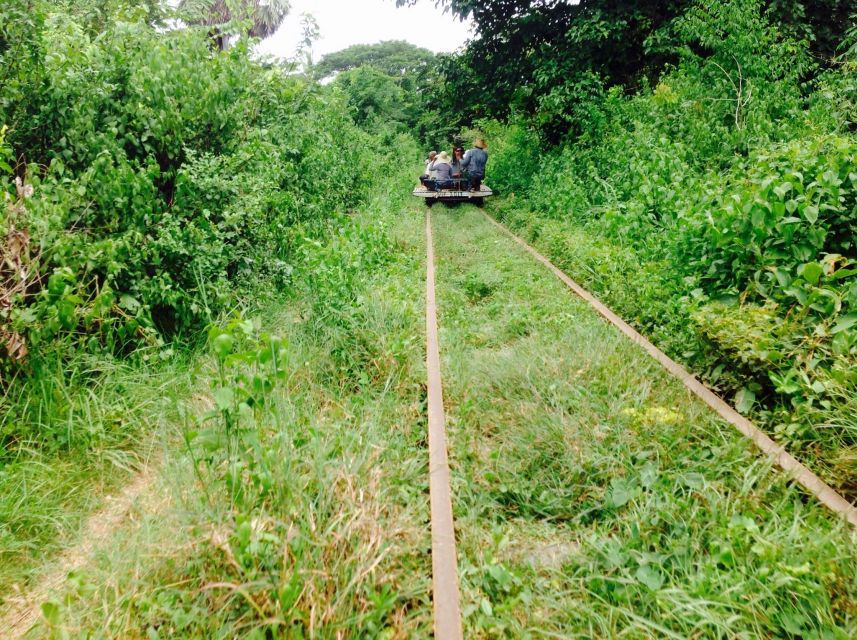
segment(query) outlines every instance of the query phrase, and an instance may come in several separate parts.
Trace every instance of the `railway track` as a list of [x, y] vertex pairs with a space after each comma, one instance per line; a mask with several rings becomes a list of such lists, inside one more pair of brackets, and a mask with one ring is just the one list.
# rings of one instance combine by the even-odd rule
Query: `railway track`
[[[435, 299], [435, 267], [431, 212], [426, 213], [427, 270], [426, 277], [426, 309], [430, 475], [433, 571], [433, 602], [435, 621], [435, 637], [441, 640], [462, 638], [461, 610], [450, 480], [450, 468], [448, 462], [437, 322], [437, 307]], [[686, 388], [744, 436], [755, 444], [759, 450], [833, 513], [857, 530], [857, 509], [850, 503], [682, 367], [655, 346], [532, 247], [486, 213], [482, 212], [489, 222], [518, 245], [607, 321], [640, 347]]]
[[426, 216], [427, 271], [426, 276], [426, 316], [428, 391], [428, 428], [432, 553], [434, 622], [435, 636], [438, 640], [461, 640], [462, 632], [456, 549], [452, 508], [441, 375], [435, 294], [434, 252], [430, 211]]
[[[425, 308], [430, 514], [425, 514], [422, 425], [413, 418], [421, 413], [413, 388], [423, 380], [419, 347], [409, 342], [407, 382], [357, 421], [368, 400], [360, 395], [345, 418], [321, 416], [322, 434], [348, 433], [317, 449], [325, 466], [354, 468], [353, 494], [325, 496], [330, 513], [306, 507], [314, 544], [331, 545], [325, 555], [291, 559], [283, 575], [319, 576], [322, 587], [305, 606], [312, 616], [333, 603], [341, 606], [340, 618], [322, 622], [309, 635], [347, 637], [434, 637], [440, 639], [609, 637], [654, 638], [792, 637], [806, 623], [805, 637], [857, 637], [854, 508], [823, 483], [528, 245], [472, 207], [427, 212], [427, 218], [397, 217], [405, 268], [392, 271], [393, 285], [383, 284], [379, 309], [409, 308], [396, 330], [408, 341], [418, 334], [421, 315], [413, 303], [423, 285], [422, 256], [426, 257]], [[89, 578], [103, 595], [70, 601], [68, 628], [99, 631], [118, 620], [120, 630], [110, 637], [142, 636], [151, 619], [104, 605], [168, 591], [144, 552], [126, 568], [86, 562]], [[68, 592], [65, 561], [49, 581], [23, 599], [21, 623], [0, 636], [18, 637], [39, 615], [39, 601]], [[365, 593], [379, 594], [396, 608], [364, 627], [353, 619], [374, 614]], [[279, 480], [308, 488], [302, 498], [310, 506], [322, 497], [312, 476], [295, 473]], [[77, 561], [117, 535], [115, 530], [66, 555]], [[431, 567], [426, 554], [425, 518], [431, 521]], [[110, 530], [121, 525], [112, 515], [97, 517]], [[342, 522], [364, 523], [367, 529], [338, 529]], [[313, 405], [305, 415], [309, 424], [320, 419]], [[747, 436], [766, 454], [762, 457], [745, 444]], [[109, 510], [121, 521], [128, 505]], [[207, 522], [211, 508], [204, 502], [199, 515]], [[44, 626], [31, 637], [45, 637], [54, 631]], [[790, 474], [772, 472], [776, 462]], [[204, 630], [209, 617], [194, 622]]]

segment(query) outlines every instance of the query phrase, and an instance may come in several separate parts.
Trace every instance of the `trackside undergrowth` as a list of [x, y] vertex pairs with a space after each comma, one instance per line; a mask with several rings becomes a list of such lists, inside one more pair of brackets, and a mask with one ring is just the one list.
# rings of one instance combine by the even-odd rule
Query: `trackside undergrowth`
[[[170, 355], [167, 361], [147, 362], [140, 357], [125, 362], [110, 358], [80, 358], [71, 363], [56, 363], [56, 367], [17, 389], [16, 406], [31, 410], [31, 423], [43, 431], [62, 431], [62, 444], [57, 448], [45, 448], [37, 441], [21, 440], [9, 449], [15, 453], [0, 465], [0, 605], [36, 580], [46, 559], [77, 541], [83, 520], [102, 505], [105, 497], [121, 488], [140, 469], [157, 457], [177, 418], [174, 408], [178, 400], [192, 395], [192, 358], [187, 355]], [[0, 419], [0, 425], [14, 418], [14, 412]]]
[[[185, 443], [171, 452], [158, 488], [167, 497], [156, 511], [142, 512], [73, 579], [66, 594], [57, 594], [34, 636], [183, 638], [428, 637], [431, 629], [430, 570], [423, 379], [423, 300], [424, 244], [421, 225], [411, 220], [412, 211], [393, 219], [392, 207], [402, 208], [402, 199], [384, 194], [363, 212], [337, 221], [326, 240], [306, 244], [306, 289], [290, 303], [270, 306], [252, 317], [235, 317], [211, 332], [211, 357], [198, 370], [198, 381], [206, 384], [204, 398], [179, 404]], [[398, 184], [389, 185], [390, 193], [408, 192]]]

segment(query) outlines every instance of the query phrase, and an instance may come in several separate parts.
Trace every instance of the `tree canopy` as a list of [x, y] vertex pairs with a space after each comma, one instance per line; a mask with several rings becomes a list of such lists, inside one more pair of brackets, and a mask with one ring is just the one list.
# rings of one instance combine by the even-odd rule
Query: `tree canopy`
[[[669, 65], [677, 62], [681, 46], [694, 46], [700, 55], [709, 55], [708, 47], [697, 41], [692, 43], [676, 31], [675, 22], [697, 3], [687, 0], [495, 0], [438, 0], [434, 3], [461, 19], [472, 19], [476, 35], [461, 55], [444, 60], [442, 67], [446, 89], [437, 101], [447, 110], [462, 115], [462, 123], [490, 115], [502, 118], [517, 112], [532, 118], [549, 140], [557, 141], [569, 130], [583, 131], [594, 117], [589, 105], [610, 87], [619, 86], [628, 92], [655, 78]], [[782, 33], [806, 43], [822, 68], [840, 49], [853, 7], [851, 0], [766, 0], [759, 3], [759, 10], [770, 17]], [[413, 5], [419, 0], [396, 0], [399, 6]]]
[[[368, 45], [355, 45], [327, 55], [310, 71], [315, 78], [334, 78], [333, 85], [344, 91], [356, 122], [368, 130], [409, 131], [421, 138], [433, 138], [439, 124], [433, 110], [435, 101], [443, 92], [438, 73], [441, 57], [428, 50], [403, 41], [386, 41]], [[447, 120], [454, 120], [450, 115]]]
[[[290, 0], [237, 0], [233, 2], [226, 0], [180, 0], [178, 7], [186, 15], [186, 19], [192, 24], [207, 26], [219, 34], [225, 25], [234, 20], [252, 20], [248, 33], [251, 37], [266, 38], [274, 34], [288, 14], [291, 5]], [[218, 42], [222, 49], [224, 42], [223, 38], [218, 36]]]
[[340, 51], [325, 55], [315, 67], [315, 76], [322, 78], [328, 77], [336, 73], [353, 69], [366, 65], [373, 67], [390, 76], [401, 77], [426, 71], [436, 60], [436, 55], [427, 49], [421, 48], [405, 41], [392, 40], [373, 44], [362, 44], [354, 45]]

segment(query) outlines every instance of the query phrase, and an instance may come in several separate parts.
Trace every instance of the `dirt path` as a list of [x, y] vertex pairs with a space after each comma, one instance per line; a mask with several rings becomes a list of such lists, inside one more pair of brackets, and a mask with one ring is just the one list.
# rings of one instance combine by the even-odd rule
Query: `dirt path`
[[5, 639], [14, 640], [23, 637], [42, 616], [42, 605], [61, 589], [69, 574], [84, 567], [91, 559], [95, 551], [131, 516], [132, 508], [136, 505], [151, 506], [154, 475], [153, 467], [145, 467], [118, 495], [106, 498], [106, 505], [87, 520], [79, 543], [65, 550], [52, 565], [52, 569], [44, 576], [36, 587], [18, 596], [11, 596], [9, 600], [10, 606], [0, 616], [0, 629], [5, 629]]

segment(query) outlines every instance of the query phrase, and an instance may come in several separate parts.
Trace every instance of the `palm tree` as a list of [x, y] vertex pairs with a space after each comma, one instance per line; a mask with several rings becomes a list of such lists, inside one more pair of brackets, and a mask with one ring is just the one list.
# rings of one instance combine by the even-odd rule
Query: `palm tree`
[[188, 16], [187, 23], [209, 27], [212, 37], [222, 51], [226, 45], [226, 38], [222, 30], [223, 26], [235, 18], [250, 18], [254, 23], [247, 33], [251, 36], [264, 39], [275, 33], [290, 10], [290, 0], [180, 0], [178, 8]]

